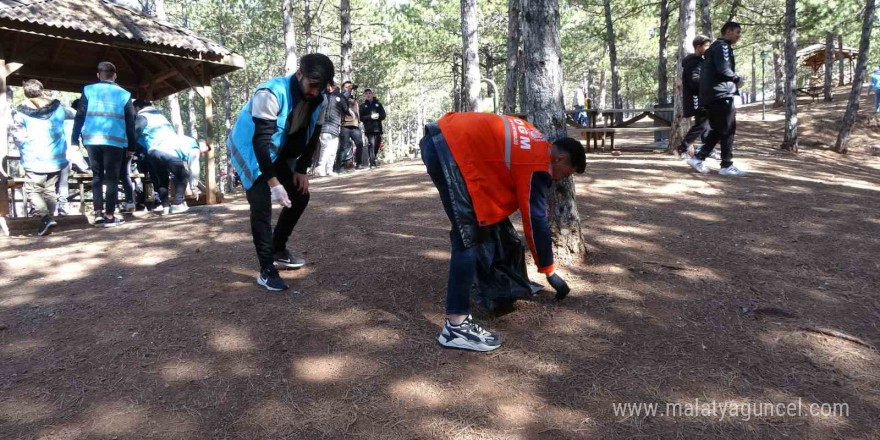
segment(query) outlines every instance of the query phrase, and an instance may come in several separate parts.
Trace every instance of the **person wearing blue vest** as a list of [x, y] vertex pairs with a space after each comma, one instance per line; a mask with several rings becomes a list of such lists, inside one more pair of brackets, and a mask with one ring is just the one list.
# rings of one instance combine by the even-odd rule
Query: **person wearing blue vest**
[[57, 200], [56, 195], [56, 188], [61, 170], [69, 165], [66, 157], [67, 143], [64, 130], [65, 108], [58, 100], [49, 100], [43, 96], [43, 85], [38, 80], [30, 79], [23, 82], [24, 93], [27, 100], [18, 107], [15, 115], [13, 136], [20, 146], [21, 163], [26, 172], [24, 190], [30, 203], [34, 206], [36, 215], [41, 217], [37, 235], [42, 236], [48, 234], [51, 228], [57, 225], [54, 218]]
[[71, 145], [78, 148], [81, 138], [88, 151], [89, 163], [93, 171], [92, 190], [93, 194], [96, 224], [103, 223], [103, 227], [112, 227], [124, 223], [122, 217], [115, 217], [120, 172], [126, 159], [134, 155], [136, 144], [134, 129], [135, 112], [130, 100], [131, 94], [116, 84], [116, 68], [111, 62], [99, 62], [97, 76], [100, 82], [84, 87], [74, 122]]
[[[323, 92], [335, 73], [332, 61], [324, 54], [308, 54], [301, 58], [299, 68], [293, 75], [273, 78], [258, 86], [250, 100], [244, 105], [227, 139], [227, 143], [230, 159], [243, 184], [250, 207], [251, 230], [260, 266], [260, 274], [257, 279], [258, 284], [271, 291], [280, 291], [290, 288], [279, 275], [276, 265], [283, 268], [300, 268], [306, 263], [302, 258], [291, 255], [286, 246], [288, 239], [309, 201], [309, 185], [307, 171], [319, 141], [323, 120], [324, 96]], [[273, 201], [283, 206], [274, 232], [271, 226], [272, 206]]]
[[875, 67], [871, 76], [870, 77], [870, 87], [874, 95], [875, 113], [880, 113], [880, 67]]
[[[173, 214], [186, 212], [188, 208], [185, 202], [185, 192], [190, 179], [190, 174], [186, 162], [195, 142], [192, 138], [178, 135], [172, 125], [164, 115], [148, 101], [139, 99], [133, 104], [137, 113], [135, 124], [135, 132], [139, 146], [146, 150], [148, 159], [157, 177], [156, 187], [163, 207], [162, 214]], [[169, 174], [173, 175], [174, 189], [173, 201], [169, 201], [169, 183], [172, 179]]]

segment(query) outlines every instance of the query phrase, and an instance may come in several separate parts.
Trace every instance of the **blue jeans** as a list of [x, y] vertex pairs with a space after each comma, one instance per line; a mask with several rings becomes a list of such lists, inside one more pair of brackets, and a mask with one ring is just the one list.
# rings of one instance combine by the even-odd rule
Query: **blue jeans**
[[875, 110], [875, 112], [880, 113], [880, 88], [874, 90]]
[[439, 192], [443, 207], [452, 225], [450, 233], [451, 245], [451, 255], [446, 300], [446, 314], [469, 314], [470, 294], [476, 275], [476, 247], [466, 248], [462, 240], [452, 207], [449, 190], [439, 158], [439, 153], [430, 135], [426, 134], [420, 144], [422, 159], [435, 186]]

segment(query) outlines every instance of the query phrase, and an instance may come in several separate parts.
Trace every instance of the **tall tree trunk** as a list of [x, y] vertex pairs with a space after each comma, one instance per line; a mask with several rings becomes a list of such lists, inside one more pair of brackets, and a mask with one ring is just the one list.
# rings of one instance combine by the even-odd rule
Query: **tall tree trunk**
[[667, 41], [669, 22], [669, 15], [668, 0], [660, 0], [660, 19], [659, 42], [659, 49], [657, 75], [658, 81], [658, 103], [662, 104], [666, 104], [668, 100], [667, 45]]
[[463, 111], [480, 111], [479, 92], [480, 94], [480, 80], [478, 46], [479, 34], [478, 30], [477, 5], [477, 0], [461, 0], [461, 18], [463, 66], [464, 79], [463, 84], [464, 97], [463, 104]]
[[595, 104], [594, 83], [594, 70], [589, 68], [587, 76], [587, 83], [585, 92], [585, 96], [587, 100], [585, 105], [592, 109]]
[[837, 43], [838, 51], [838, 69], [839, 81], [838, 86], [845, 86], [845, 72], [843, 50], [843, 38], [842, 34], [838, 34], [837, 37], [838, 45]]
[[[187, 93], [188, 100], [187, 104], [188, 110], [188, 124], [190, 136], [197, 139], [199, 138], [198, 134], [197, 125], [197, 119], [194, 102], [195, 102], [195, 92], [191, 87]], [[209, 140], [213, 144], [213, 140]]]
[[298, 68], [298, 59], [296, 41], [295, 20], [293, 16], [293, 4], [294, 0], [282, 0], [282, 20], [285, 48], [285, 62], [284, 67], [285, 75], [293, 74]]
[[461, 111], [461, 97], [462, 95], [460, 81], [461, 77], [460, 64], [460, 58], [455, 53], [453, 56], [452, 77], [453, 76], [453, 109], [456, 113]]
[[[617, 55], [611, 8], [611, 0], [604, 0], [604, 8], [606, 24], [606, 30], [609, 54], [611, 70], [611, 81], [612, 103], [614, 109], [622, 109], [622, 105], [620, 91], [620, 80], [617, 62]], [[618, 123], [622, 122], [623, 113], [615, 113], [615, 121]]]
[[339, 9], [341, 29], [341, 53], [342, 75], [343, 81], [352, 81], [352, 64], [351, 57], [352, 47], [351, 24], [351, 11], [350, 0], [340, 0], [340, 5]]
[[[521, 45], [518, 52], [518, 70], [519, 76], [518, 80], [519, 110], [523, 114], [527, 113], [527, 105], [528, 99], [526, 87], [525, 57], [522, 44]], [[521, 25], [525, 21], [521, 19]], [[522, 34], [522, 27], [521, 29], [521, 36]], [[521, 0], [522, 3], [525, 0]]]
[[[696, 33], [695, 0], [680, 0], [677, 44], [676, 65], [673, 96], [679, 97], [683, 96], [682, 72], [683, 72], [682, 62], [684, 58], [693, 52], [693, 40]], [[667, 150], [670, 154], [674, 154], [677, 148], [682, 142], [686, 133], [690, 126], [689, 118], [684, 118], [683, 99], [674, 99], [672, 128], [670, 134]]]
[[823, 85], [824, 101], [828, 102], [832, 101], [833, 71], [834, 45], [834, 34], [831, 32], [826, 32], [825, 62], [824, 65], [824, 83]]
[[783, 106], [785, 101], [784, 82], [784, 60], [781, 53], [781, 44], [777, 41], [774, 45], [773, 56], [774, 82], [774, 93], [775, 97], [773, 105], [775, 107]]
[[[178, 93], [175, 93], [170, 95], [166, 98], [169, 105], [169, 111], [172, 125], [178, 135], [184, 135], [184, 125], [182, 119]], [[154, 0], [152, 11], [150, 9], [149, 5], [145, 4], [142, 12], [147, 15], [155, 14], [156, 18], [163, 21], [167, 21], [167, 11], [165, 3], [165, 0]]]
[[796, 0], [786, 0], [785, 25], [785, 92], [786, 99], [785, 106], [786, 113], [783, 144], [779, 147], [784, 150], [796, 152], [798, 149], [798, 126], [796, 92], [797, 70], [797, 55]]
[[727, 20], [728, 22], [732, 21], [736, 18], [741, 1], [739, 0], [733, 0], [731, 4], [731, 8], [729, 16]]
[[701, 15], [702, 33], [706, 36], [711, 39], [713, 34], [712, 27], [712, 20], [711, 15], [710, 0], [701, 0], [700, 4], [701, 6]]
[[749, 102], [755, 102], [757, 95], [757, 75], [756, 62], [757, 58], [756, 49], [753, 45], [752, 52], [751, 75], [751, 89], [749, 93]]
[[508, 34], [506, 50], [507, 55], [503, 113], [511, 114], [516, 112], [517, 90], [517, 83], [519, 75], [519, 66], [521, 53], [519, 51], [521, 38], [520, 33], [521, 29], [520, 16], [521, 5], [520, 0], [508, 0]]
[[[567, 135], [563, 101], [562, 52], [560, 44], [559, 25], [560, 20], [558, 0], [524, 0], [523, 5], [525, 26], [523, 34], [526, 63], [529, 119], [551, 142]], [[554, 183], [548, 202], [549, 221], [554, 247], [554, 256], [556, 261], [564, 265], [581, 262], [586, 255], [586, 249], [581, 230], [580, 218], [575, 198], [574, 180], [570, 177]]]
[[311, 19], [310, 0], [303, 0], [304, 13], [303, 22], [303, 27], [305, 39], [305, 53], [309, 53], [313, 52], [312, 44], [311, 25], [312, 17]]
[[600, 74], [599, 95], [599, 108], [603, 109], [607, 108], [606, 103], [607, 105], [607, 97], [606, 74], [606, 70], [603, 68]]
[[858, 111], [862, 88], [866, 73], [875, 13], [875, 0], [867, 0], [865, 8], [863, 12], [863, 24], [859, 48], [859, 54], [857, 63], [852, 80], [852, 86], [847, 107], [834, 149], [838, 153], [845, 154], [848, 150], [849, 137]]

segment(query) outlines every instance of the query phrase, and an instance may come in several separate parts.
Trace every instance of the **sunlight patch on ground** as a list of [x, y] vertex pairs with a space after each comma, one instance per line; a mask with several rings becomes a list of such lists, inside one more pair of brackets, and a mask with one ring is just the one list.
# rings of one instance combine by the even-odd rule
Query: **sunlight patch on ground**
[[679, 211], [678, 213], [682, 215], [696, 219], [705, 221], [710, 222], [719, 222], [723, 220], [723, 217], [716, 213], [712, 213], [703, 211]]
[[213, 328], [209, 330], [209, 339], [208, 344], [212, 349], [223, 352], [236, 352], [251, 351], [255, 348], [255, 344], [248, 330], [225, 325], [218, 328]]
[[499, 425], [508, 429], [512, 427], [520, 427], [527, 426], [535, 420], [535, 414], [532, 409], [539, 407], [538, 402], [523, 402], [521, 398], [514, 402], [499, 402], [496, 406], [495, 412], [500, 422]]
[[423, 378], [415, 378], [393, 382], [390, 386], [390, 393], [392, 397], [402, 402], [406, 408], [438, 408], [445, 405], [448, 399], [447, 392], [435, 383]]
[[0, 403], [0, 421], [7, 423], [11, 422], [23, 424], [28, 423], [34, 423], [50, 417], [59, 409], [49, 402], [39, 401], [26, 396], [18, 395], [6, 395]]
[[24, 338], [7, 344], [2, 348], [2, 352], [9, 356], [18, 355], [23, 355], [29, 352], [47, 347], [48, 347], [48, 343], [46, 341], [32, 338]]
[[165, 380], [171, 382], [197, 380], [202, 380], [211, 377], [212, 373], [210, 368], [200, 362], [189, 360], [176, 360], [167, 363], [160, 368], [161, 374]]
[[451, 251], [431, 249], [433, 250], [424, 250], [418, 254], [423, 257], [443, 261], [448, 261], [451, 257]]
[[295, 379], [308, 382], [325, 383], [332, 382], [377, 374], [383, 370], [376, 362], [363, 358], [339, 354], [329, 354], [331, 355], [307, 356], [293, 360], [292, 371]]
[[130, 402], [117, 401], [112, 403], [103, 403], [93, 408], [89, 412], [91, 413], [89, 425], [92, 432], [108, 435], [134, 435], [134, 431], [140, 426], [148, 420], [147, 411], [140, 406]]
[[11, 308], [30, 303], [34, 302], [36, 298], [33, 294], [20, 294], [18, 295], [14, 295], [0, 300], [0, 307]]

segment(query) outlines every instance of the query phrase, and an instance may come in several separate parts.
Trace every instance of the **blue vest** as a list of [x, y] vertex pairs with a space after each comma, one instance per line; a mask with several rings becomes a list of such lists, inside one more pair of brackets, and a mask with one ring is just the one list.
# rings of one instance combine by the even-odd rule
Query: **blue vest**
[[125, 121], [125, 107], [131, 97], [130, 93], [114, 83], [101, 82], [86, 86], [83, 90], [83, 94], [87, 100], [87, 111], [84, 125], [82, 129], [82, 141], [84, 145], [106, 145], [125, 149], [128, 145]]
[[66, 157], [67, 143], [64, 130], [65, 110], [63, 106], [59, 106], [47, 119], [31, 117], [22, 112], [18, 113], [23, 126], [26, 130], [27, 136], [20, 146], [21, 162], [27, 172], [49, 173], [59, 171], [69, 165]]
[[[254, 150], [253, 141], [255, 127], [251, 113], [251, 109], [253, 98], [251, 98], [242, 109], [230, 134], [227, 138], [227, 145], [231, 161], [241, 179], [244, 188], [248, 191], [261, 174]], [[280, 112], [276, 121], [276, 129], [271, 138], [270, 157], [273, 163], [277, 159], [279, 151], [286, 141], [288, 117], [297, 105], [298, 95], [290, 89], [292, 78], [295, 87], [299, 85], [292, 74], [291, 76], [273, 78], [258, 86], [254, 92], [264, 89], [271, 91], [275, 96], [279, 104]], [[306, 138], [307, 143], [313, 133], [324, 104], [322, 103], [315, 110], [310, 119]], [[292, 171], [295, 164], [289, 164]]]
[[155, 150], [161, 151], [176, 156], [178, 155], [181, 148], [183, 139], [177, 134], [172, 125], [165, 116], [156, 109], [152, 109], [139, 112], [138, 117], [142, 117], [146, 119], [146, 124], [141, 133], [138, 134], [137, 143], [141, 146], [148, 152]]

